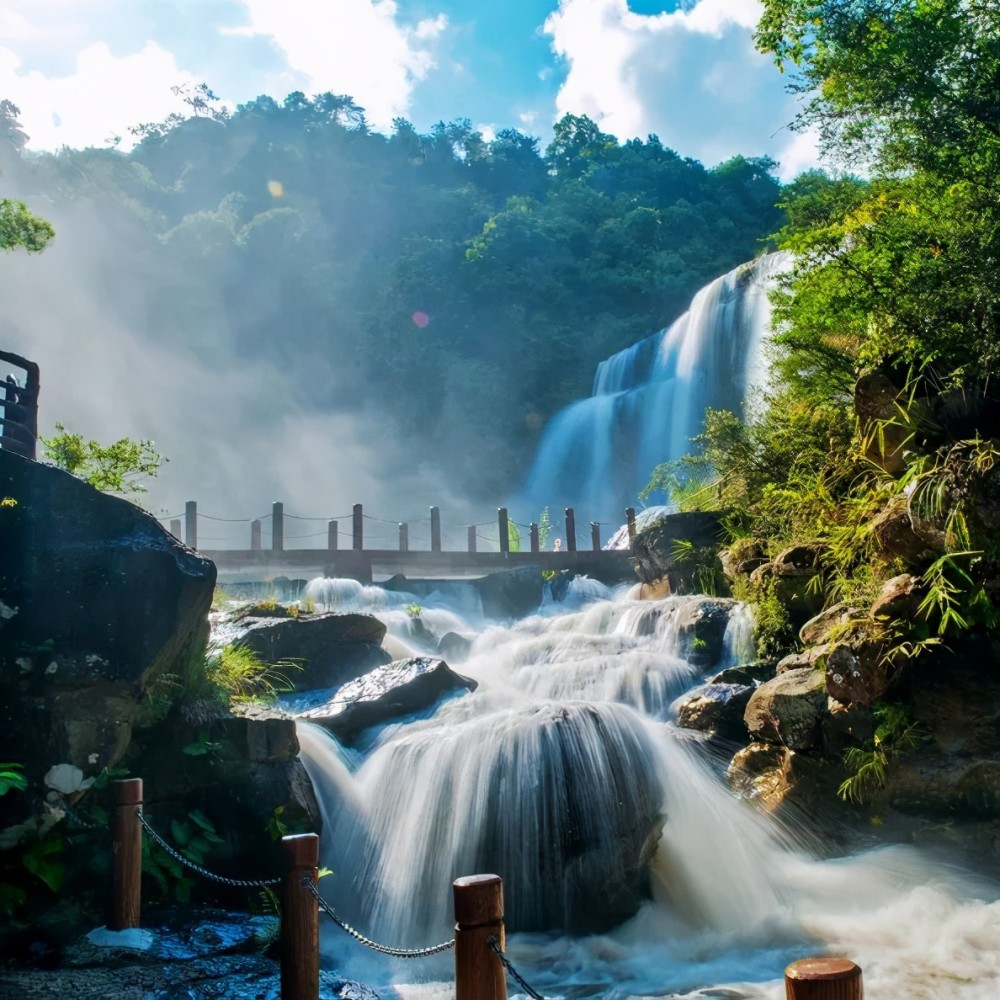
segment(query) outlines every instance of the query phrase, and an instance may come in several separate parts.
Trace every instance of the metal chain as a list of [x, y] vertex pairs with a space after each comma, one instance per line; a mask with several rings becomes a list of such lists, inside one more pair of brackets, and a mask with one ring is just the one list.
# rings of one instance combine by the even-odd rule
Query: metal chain
[[90, 821], [83, 818], [64, 796], [59, 804], [59, 808], [64, 810], [68, 819], [75, 825], [83, 829], [105, 829], [109, 826], [107, 822], [101, 823]]
[[405, 958], [418, 958], [427, 957], [453, 948], [455, 944], [454, 939], [424, 949], [399, 949], [380, 944], [366, 937], [342, 920], [325, 900], [320, 895], [318, 889], [314, 884], [311, 876], [307, 875], [303, 879], [303, 885], [313, 894], [322, 910], [343, 930], [360, 943], [374, 951], [394, 957]]
[[142, 826], [157, 844], [169, 855], [185, 867], [207, 879], [226, 885], [239, 888], [264, 888], [280, 884], [281, 878], [262, 880], [237, 880], [215, 874], [192, 862], [161, 837], [147, 821], [140, 810], [136, 812]]
[[497, 935], [491, 935], [487, 941], [487, 945], [497, 956], [500, 961], [504, 966], [507, 972], [522, 988], [532, 1000], [547, 1000], [544, 996], [533, 989], [523, 978], [517, 971], [505, 954], [500, 948]]

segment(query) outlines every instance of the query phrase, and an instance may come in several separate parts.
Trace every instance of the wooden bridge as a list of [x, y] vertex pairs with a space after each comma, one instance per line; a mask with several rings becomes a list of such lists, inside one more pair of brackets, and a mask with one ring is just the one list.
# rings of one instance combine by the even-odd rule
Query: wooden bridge
[[[590, 547], [578, 546], [574, 509], [566, 508], [560, 545], [552, 550], [541, 550], [539, 524], [518, 525], [511, 521], [506, 508], [497, 509], [496, 539], [487, 539], [491, 550], [481, 549], [480, 525], [468, 525], [466, 549], [449, 551], [443, 549], [439, 508], [430, 507], [430, 544], [428, 549], [411, 549], [409, 523], [372, 519], [393, 524], [399, 543], [394, 547], [365, 547], [365, 514], [361, 504], [354, 505], [346, 539], [349, 547], [341, 547], [340, 518], [326, 521], [326, 547], [285, 548], [286, 513], [281, 502], [272, 505], [270, 548], [263, 548], [262, 518], [248, 519], [250, 547], [246, 549], [199, 549], [217, 565], [220, 582], [262, 582], [281, 576], [296, 578], [323, 576], [350, 578], [366, 583], [400, 574], [410, 578], [439, 579], [475, 578], [528, 565], [552, 572], [568, 570], [609, 583], [635, 579], [629, 549], [602, 550], [599, 523], [590, 522]], [[196, 501], [189, 501], [185, 507], [183, 539], [191, 548], [198, 548], [198, 516]], [[634, 536], [635, 514], [631, 507], [625, 512], [630, 538]], [[170, 520], [170, 532], [181, 539], [181, 519]], [[524, 549], [518, 544], [520, 528], [527, 528], [528, 544]]]

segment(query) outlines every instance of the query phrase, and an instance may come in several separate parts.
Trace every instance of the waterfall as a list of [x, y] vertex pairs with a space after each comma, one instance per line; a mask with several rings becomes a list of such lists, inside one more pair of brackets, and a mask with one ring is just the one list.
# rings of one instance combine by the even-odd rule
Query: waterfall
[[771, 316], [768, 294], [777, 275], [789, 268], [790, 256], [784, 253], [768, 255], [737, 268], [698, 291], [687, 312], [666, 329], [601, 362], [595, 374], [592, 396], [574, 403], [556, 415], [546, 427], [519, 501], [531, 511], [573, 506], [590, 518], [619, 522], [623, 508], [633, 503], [657, 463], [677, 459], [691, 450], [691, 438], [701, 431], [706, 408], [727, 409], [744, 415], [747, 391], [765, 381], [763, 351]]

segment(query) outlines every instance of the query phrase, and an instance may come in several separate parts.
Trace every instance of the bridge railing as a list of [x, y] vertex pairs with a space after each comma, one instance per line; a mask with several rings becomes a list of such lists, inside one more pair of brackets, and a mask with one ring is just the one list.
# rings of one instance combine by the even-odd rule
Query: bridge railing
[[16, 354], [0, 350], [0, 362], [10, 364], [22, 370], [23, 374], [21, 383], [9, 372], [0, 382], [0, 448], [32, 460], [36, 459], [38, 397], [40, 386], [40, 374], [38, 365]]
[[[199, 548], [199, 521], [246, 525], [248, 529], [248, 552], [264, 551], [264, 522], [270, 520], [270, 552], [284, 552], [286, 540], [310, 538], [318, 543], [308, 547], [313, 550], [365, 552], [393, 550], [406, 553], [419, 550], [411, 547], [411, 524], [429, 525], [429, 548], [421, 551], [440, 552], [462, 552], [497, 551], [506, 554], [512, 551], [541, 552], [542, 540], [539, 523], [523, 524], [512, 519], [506, 507], [497, 508], [496, 520], [466, 526], [466, 549], [443, 549], [441, 512], [437, 506], [429, 507], [429, 517], [414, 521], [396, 521], [367, 514], [361, 503], [353, 505], [351, 513], [331, 518], [304, 517], [286, 512], [283, 501], [274, 502], [270, 513], [253, 518], [236, 518], [220, 517], [199, 512], [197, 501], [186, 502], [182, 521], [179, 515], [168, 519], [170, 532], [193, 549]], [[584, 551], [587, 547], [596, 552], [602, 550], [601, 521], [589, 522], [589, 537], [580, 538], [574, 508], [568, 506], [564, 511], [563, 532], [552, 545], [555, 551]], [[373, 523], [392, 526], [390, 544], [366, 545], [366, 528]], [[303, 534], [285, 535], [288, 520], [323, 523], [324, 528]], [[635, 509], [629, 506], [624, 512], [631, 547], [635, 534]], [[481, 533], [496, 524], [496, 537]], [[483, 550], [482, 541], [498, 548]], [[523, 531], [527, 531], [527, 548], [523, 544]], [[377, 540], [383, 543], [387, 540], [384, 532]], [[341, 531], [341, 521], [345, 521], [347, 530]]]

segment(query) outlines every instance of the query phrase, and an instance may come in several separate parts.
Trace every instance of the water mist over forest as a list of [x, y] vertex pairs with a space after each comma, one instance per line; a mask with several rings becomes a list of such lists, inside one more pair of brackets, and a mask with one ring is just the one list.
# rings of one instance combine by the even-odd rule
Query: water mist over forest
[[[466, 516], [458, 497], [487, 510], [511, 495], [526, 473], [544, 424], [558, 409], [587, 394], [595, 365], [681, 315], [699, 287], [752, 256], [780, 219], [771, 161], [737, 158], [710, 170], [650, 140], [620, 144], [586, 118], [564, 117], [544, 154], [534, 138], [507, 129], [487, 143], [466, 121], [441, 123], [427, 136], [400, 121], [390, 137], [368, 131], [362, 111], [346, 98], [292, 95], [281, 105], [262, 97], [227, 117], [199, 116], [150, 128], [130, 153], [92, 149], [31, 156], [0, 146], [4, 195], [19, 197], [54, 224], [58, 235], [45, 254], [4, 264], [2, 340], [42, 364], [42, 433], [59, 421], [88, 437], [151, 437], [169, 460], [149, 496], [150, 509], [174, 515], [192, 497], [210, 514], [257, 517], [279, 498], [295, 513], [333, 517], [359, 501], [393, 519], [411, 517], [435, 503], [456, 520]], [[12, 136], [17, 123], [7, 115], [0, 131]]]

